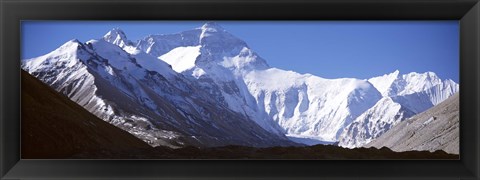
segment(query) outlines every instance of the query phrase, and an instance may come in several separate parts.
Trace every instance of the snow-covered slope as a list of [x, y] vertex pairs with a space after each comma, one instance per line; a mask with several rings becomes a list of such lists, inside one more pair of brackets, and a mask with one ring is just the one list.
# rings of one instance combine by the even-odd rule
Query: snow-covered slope
[[180, 73], [195, 67], [195, 63], [196, 59], [200, 54], [199, 50], [201, 46], [191, 46], [187, 47], [180, 47], [176, 48], [165, 54], [159, 57], [159, 59], [161, 59], [172, 66], [173, 70]]
[[367, 143], [383, 134], [396, 124], [404, 119], [404, 118], [412, 116], [414, 113], [402, 107], [402, 105], [393, 101], [390, 97], [384, 97], [377, 102], [374, 106], [366, 111], [354, 120], [351, 124], [346, 127], [344, 131], [341, 135], [339, 141], [339, 145], [345, 147], [357, 147]]
[[390, 88], [395, 80], [398, 78], [400, 72], [397, 70], [392, 73], [377, 77], [374, 77], [368, 80], [368, 81], [372, 83], [383, 96], [389, 96]]
[[245, 76], [245, 81], [248, 86], [251, 93], [256, 100], [258, 108], [264, 111], [277, 123], [283, 128], [288, 136], [309, 138], [332, 142], [337, 140], [337, 137], [341, 130], [363, 112], [373, 106], [381, 97], [380, 93], [367, 81], [355, 79], [325, 79], [311, 75], [302, 75], [294, 72], [281, 70], [274, 68], [258, 71], [252, 71]]

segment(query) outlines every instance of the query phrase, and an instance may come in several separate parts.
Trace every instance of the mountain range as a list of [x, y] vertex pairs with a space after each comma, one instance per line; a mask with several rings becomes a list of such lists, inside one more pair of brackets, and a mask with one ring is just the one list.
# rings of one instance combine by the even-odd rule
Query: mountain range
[[450, 79], [441, 79], [433, 72], [401, 74], [397, 71], [382, 76], [365, 79], [348, 78], [328, 79], [309, 74], [301, 74], [272, 67], [242, 40], [236, 37], [214, 22], [209, 22], [198, 28], [174, 34], [149, 35], [135, 42], [130, 41], [121, 29], [115, 27], [103, 37], [85, 42], [71, 40], [48, 54], [35, 58], [22, 60], [22, 69], [71, 99], [98, 117], [132, 134], [153, 146], [165, 146], [176, 148], [188, 145], [205, 147], [232, 145], [238, 145], [258, 147], [281, 146], [294, 146], [309, 142], [313, 144], [338, 142], [339, 146], [351, 148], [362, 146], [377, 138], [399, 123], [440, 103], [459, 91], [459, 85]]

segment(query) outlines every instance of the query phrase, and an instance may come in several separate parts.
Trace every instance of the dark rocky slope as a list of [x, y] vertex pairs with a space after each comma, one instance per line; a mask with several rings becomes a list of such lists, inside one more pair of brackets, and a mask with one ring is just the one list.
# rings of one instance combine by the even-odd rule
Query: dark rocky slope
[[73, 101], [44, 84], [24, 71], [22, 71], [21, 76], [22, 80], [21, 85], [21, 157], [26, 159], [37, 158], [45, 159], [66, 158], [70, 158], [84, 154], [95, 154], [107, 157], [122, 151], [124, 152], [134, 149], [141, 149], [150, 148], [150, 146], [127, 132], [120, 129], [98, 118]]

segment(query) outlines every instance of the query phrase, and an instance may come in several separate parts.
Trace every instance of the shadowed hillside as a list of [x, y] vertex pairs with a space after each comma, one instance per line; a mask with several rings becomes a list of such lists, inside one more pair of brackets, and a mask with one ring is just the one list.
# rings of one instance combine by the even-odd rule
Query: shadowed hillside
[[84, 108], [58, 93], [24, 71], [22, 71], [21, 76], [22, 80], [21, 105], [21, 156], [26, 159], [35, 158], [49, 159], [54, 158], [67, 158], [84, 154], [104, 154], [107, 158], [112, 151], [127, 151], [133, 149], [151, 148], [150, 146], [128, 133], [98, 118], [84, 109]]

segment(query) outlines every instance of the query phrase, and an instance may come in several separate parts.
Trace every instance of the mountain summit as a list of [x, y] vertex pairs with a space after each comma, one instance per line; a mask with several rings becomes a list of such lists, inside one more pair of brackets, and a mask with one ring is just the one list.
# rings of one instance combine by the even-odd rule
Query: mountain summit
[[124, 32], [119, 28], [113, 28], [113, 29], [104, 35], [103, 38], [106, 41], [116, 45], [123, 48], [124, 47], [132, 44], [127, 38]]
[[196, 29], [201, 29], [203, 31], [214, 32], [218, 32], [225, 31], [225, 29], [221, 26], [215, 22], [208, 22], [206, 23], [200, 27]]

